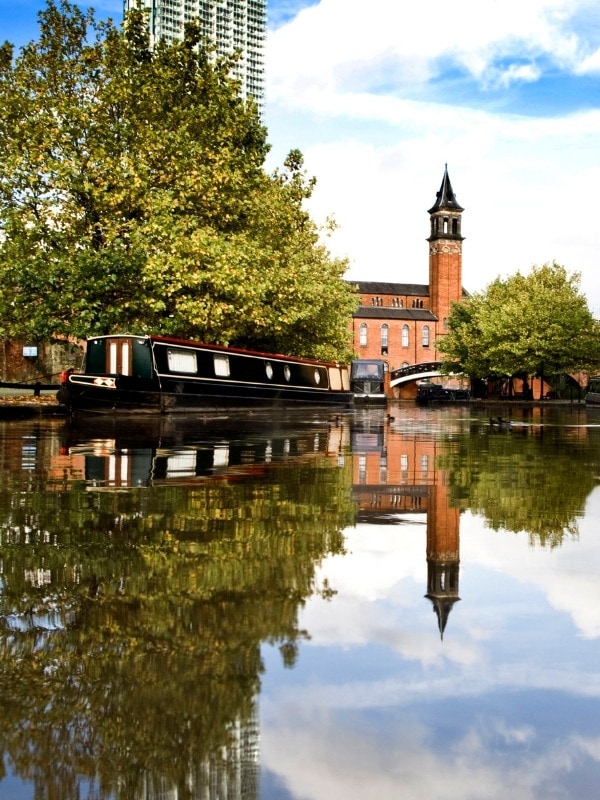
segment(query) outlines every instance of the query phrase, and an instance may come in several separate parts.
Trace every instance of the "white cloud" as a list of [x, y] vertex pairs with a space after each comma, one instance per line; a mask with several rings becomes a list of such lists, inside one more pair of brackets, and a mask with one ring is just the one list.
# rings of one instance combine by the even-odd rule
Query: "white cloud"
[[[397, 0], [373, 0], [367, 7], [362, 0], [322, 0], [318, 4], [302, 10], [294, 20], [272, 32], [268, 41], [269, 91], [276, 100], [282, 91], [310, 82], [312, 90], [325, 87], [351, 91], [355, 78], [377, 85], [381, 77], [380, 70], [397, 61], [400, 84], [419, 79], [423, 82], [452, 62], [479, 80], [486, 81], [488, 71], [496, 61], [542, 56], [556, 63], [575, 68], [579, 62], [589, 57], [589, 47], [585, 40], [587, 25], [575, 34], [571, 22], [582, 7], [596, 19], [599, 12], [587, 4], [561, 0], [528, 0], [527, 4], [518, 0], [459, 0], [450, 4], [437, 0], [408, 7]], [[514, 73], [515, 66], [509, 63], [507, 70]]]
[[459, 739], [435, 746], [432, 740], [432, 731], [409, 715], [394, 715], [392, 725], [384, 735], [378, 735], [362, 719], [360, 725], [317, 710], [313, 707], [296, 704], [281, 709], [276, 720], [271, 719], [261, 727], [261, 765], [279, 775], [293, 797], [314, 800], [329, 800], [333, 797], [360, 800], [366, 796], [386, 800], [396, 800], [399, 796], [418, 800], [463, 800], [468, 797], [498, 800], [513, 796], [523, 800], [548, 797], [548, 787], [552, 787], [552, 796], [572, 796], [564, 792], [569, 773], [577, 769], [584, 757], [598, 761], [598, 739], [568, 735], [531, 750], [537, 734], [532, 728], [510, 726], [502, 717], [487, 724], [471, 725]]
[[[333, 254], [350, 257], [349, 278], [428, 282], [427, 238], [430, 226], [426, 210], [432, 205], [447, 161], [455, 192], [464, 209], [463, 284], [473, 292], [495, 279], [555, 259], [572, 271], [582, 271], [582, 287], [593, 311], [600, 315], [600, 272], [597, 253], [594, 194], [600, 165], [596, 148], [600, 132], [599, 111], [560, 112], [563, 98], [557, 89], [555, 114], [536, 118], [525, 108], [510, 114], [512, 87], [524, 84], [534, 87], [547, 70], [590, 74], [599, 65], [600, 5], [569, 0], [489, 0], [407, 5], [396, 0], [374, 0], [367, 6], [357, 0], [321, 0], [269, 35], [267, 63], [268, 89], [267, 121], [275, 164], [294, 146], [303, 150], [308, 172], [319, 179], [309, 210], [319, 222], [332, 213], [341, 227], [329, 242]], [[464, 88], [468, 75], [480, 85]]]

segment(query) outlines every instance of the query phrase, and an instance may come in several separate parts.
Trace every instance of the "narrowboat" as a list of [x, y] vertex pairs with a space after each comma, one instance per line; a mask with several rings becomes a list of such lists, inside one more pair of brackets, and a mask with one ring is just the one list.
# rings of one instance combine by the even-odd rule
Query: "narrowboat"
[[351, 366], [350, 384], [354, 402], [361, 405], [386, 405], [387, 399], [385, 392], [385, 361], [377, 359], [357, 359], [352, 361]]
[[228, 408], [269, 407], [298, 407], [304, 404], [316, 406], [350, 406], [351, 396], [348, 365], [212, 345], [156, 335], [106, 335], [87, 339], [84, 368], [81, 372], [66, 370], [62, 375], [56, 400], [71, 411], [105, 412], [154, 412], [165, 413]]
[[586, 405], [596, 407], [600, 407], [600, 376], [594, 376], [589, 379], [589, 383], [585, 398]]
[[465, 403], [470, 401], [471, 397], [470, 391], [466, 389], [454, 388], [446, 388], [439, 384], [422, 382], [417, 389], [416, 402], [420, 405], [427, 405], [431, 403]]

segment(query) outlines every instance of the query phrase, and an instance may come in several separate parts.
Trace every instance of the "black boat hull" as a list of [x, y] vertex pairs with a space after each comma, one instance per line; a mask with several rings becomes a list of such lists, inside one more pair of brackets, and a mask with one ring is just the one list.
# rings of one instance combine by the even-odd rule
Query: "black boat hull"
[[89, 340], [85, 371], [65, 376], [57, 395], [58, 402], [71, 410], [101, 413], [177, 413], [218, 409], [239, 409], [261, 407], [293, 408], [305, 405], [327, 408], [349, 406], [352, 400], [347, 367], [341, 364], [211, 346], [161, 337], [111, 336]]

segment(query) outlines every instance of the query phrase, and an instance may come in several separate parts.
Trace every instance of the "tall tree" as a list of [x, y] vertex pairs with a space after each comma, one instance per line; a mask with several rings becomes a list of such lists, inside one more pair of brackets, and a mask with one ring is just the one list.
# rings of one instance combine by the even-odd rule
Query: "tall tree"
[[564, 267], [555, 263], [533, 267], [529, 274], [523, 275], [519, 272], [505, 280], [497, 278], [483, 292], [475, 294], [453, 307], [449, 319], [450, 332], [439, 341], [439, 348], [445, 355], [445, 368], [454, 371], [458, 368], [472, 377], [481, 378], [518, 375], [552, 374], [597, 369], [600, 365], [600, 325], [593, 317], [579, 288], [580, 276], [576, 273], [569, 275]]
[[348, 352], [348, 317], [354, 306], [354, 295], [343, 279], [347, 263], [332, 257], [320, 241], [320, 232], [302, 206], [314, 186], [304, 173], [301, 153], [293, 151], [281, 170], [269, 176], [263, 167], [269, 144], [254, 105], [242, 101], [229, 58], [217, 60], [202, 43], [198, 26], [188, 25], [182, 42], [150, 48], [144, 13], [131, 11], [122, 27], [96, 21], [92, 11], [83, 12], [66, 0], [49, 1], [40, 18], [40, 39], [25, 46], [16, 58], [9, 43], [0, 47], [0, 171], [0, 336], [85, 336], [109, 332], [149, 330], [229, 344], [258, 344], [266, 349], [337, 358]]

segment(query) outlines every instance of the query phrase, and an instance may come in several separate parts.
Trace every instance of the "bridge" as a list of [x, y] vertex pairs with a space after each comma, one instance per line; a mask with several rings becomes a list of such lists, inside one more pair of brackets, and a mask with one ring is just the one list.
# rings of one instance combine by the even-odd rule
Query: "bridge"
[[415, 364], [390, 371], [390, 387], [396, 386], [413, 381], [442, 375], [441, 368], [442, 362], [438, 361]]

